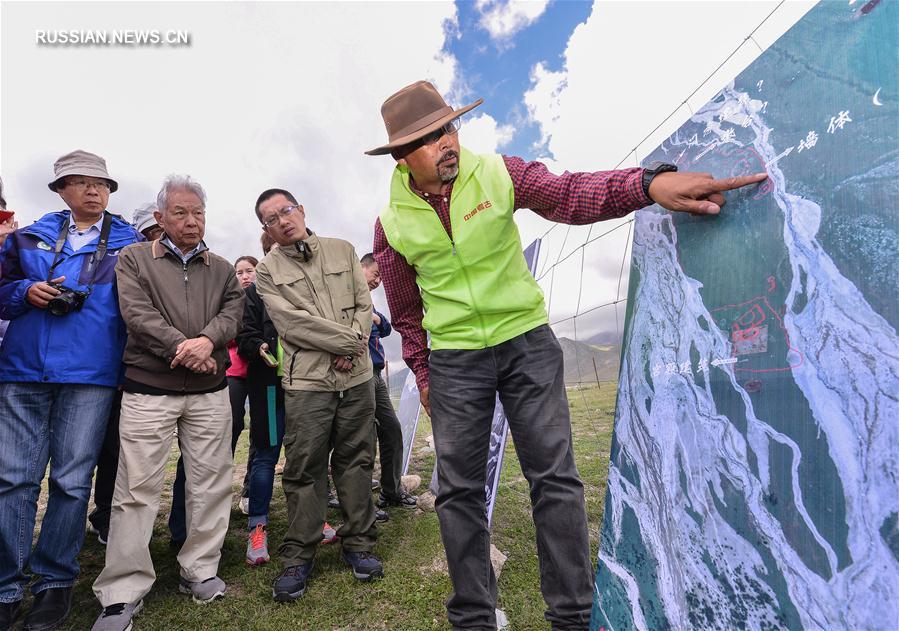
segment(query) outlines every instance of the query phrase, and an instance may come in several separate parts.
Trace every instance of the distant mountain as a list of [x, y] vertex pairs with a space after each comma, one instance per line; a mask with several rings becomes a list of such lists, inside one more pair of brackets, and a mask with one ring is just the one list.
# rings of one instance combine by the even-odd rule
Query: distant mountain
[[621, 349], [619, 344], [587, 343], [573, 340], [562, 336], [559, 340], [563, 353], [565, 368], [565, 383], [570, 384], [581, 382], [612, 381], [617, 380], [618, 376]]
[[612, 331], [604, 331], [582, 341], [587, 344], [592, 344], [604, 346], [621, 346], [622, 335], [618, 332]]

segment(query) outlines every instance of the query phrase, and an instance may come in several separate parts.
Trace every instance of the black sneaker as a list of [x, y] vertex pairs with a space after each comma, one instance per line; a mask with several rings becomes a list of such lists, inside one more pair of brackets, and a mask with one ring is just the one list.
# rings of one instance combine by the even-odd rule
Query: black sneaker
[[6, 631], [6, 630], [11, 628], [21, 606], [21, 600], [8, 603], [0, 603], [0, 630]]
[[273, 584], [273, 596], [275, 601], [280, 602], [290, 602], [294, 601], [303, 595], [307, 588], [307, 582], [312, 570], [314, 566], [314, 560], [308, 563], [300, 565], [288, 566], [284, 570], [275, 580]]
[[384, 578], [383, 567], [379, 559], [370, 552], [353, 552], [342, 550], [342, 556], [345, 562], [352, 567], [355, 578], [361, 581], [369, 581], [375, 578]]
[[108, 539], [109, 529], [108, 525], [98, 527], [93, 524], [89, 520], [87, 530], [92, 534], [96, 534], [98, 542], [102, 545], [107, 545]]
[[49, 588], [40, 592], [35, 596], [32, 608], [25, 619], [23, 629], [27, 631], [49, 631], [62, 625], [70, 613], [72, 598], [72, 587]]
[[397, 497], [388, 497], [381, 490], [377, 503], [377, 507], [383, 509], [391, 507], [415, 508], [417, 505], [417, 498], [414, 496], [404, 491]]
[[376, 518], [376, 522], [387, 522], [389, 519], [389, 514], [385, 511], [380, 509], [376, 509], [375, 514]]

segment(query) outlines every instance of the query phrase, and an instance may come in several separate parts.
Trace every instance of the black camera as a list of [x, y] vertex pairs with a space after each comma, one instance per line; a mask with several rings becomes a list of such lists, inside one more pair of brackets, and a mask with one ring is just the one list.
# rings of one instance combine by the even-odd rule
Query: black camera
[[47, 309], [52, 315], [59, 316], [68, 314], [78, 310], [83, 306], [85, 300], [90, 293], [73, 289], [57, 284], [50, 283], [51, 286], [61, 292], [47, 303]]

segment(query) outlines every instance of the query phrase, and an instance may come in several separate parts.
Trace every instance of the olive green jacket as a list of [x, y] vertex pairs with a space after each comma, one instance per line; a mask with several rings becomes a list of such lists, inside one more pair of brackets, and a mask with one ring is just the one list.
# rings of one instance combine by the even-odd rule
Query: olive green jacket
[[[275, 248], [257, 265], [257, 289], [275, 326], [284, 349], [284, 368], [283, 388], [290, 390], [326, 391], [340, 392], [365, 382], [373, 376], [367, 341], [371, 330], [372, 303], [370, 293], [354, 248], [346, 241], [311, 235], [304, 241], [311, 255], [307, 262], [294, 245]], [[333, 363], [334, 357], [354, 355], [352, 368], [348, 373], [336, 370]], [[362, 355], [355, 355], [361, 347]]]

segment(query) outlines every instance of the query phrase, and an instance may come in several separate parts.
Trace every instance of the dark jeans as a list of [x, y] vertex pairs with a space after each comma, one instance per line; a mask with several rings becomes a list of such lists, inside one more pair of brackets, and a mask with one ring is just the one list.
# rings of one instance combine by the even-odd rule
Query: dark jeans
[[[47, 589], [73, 586], [80, 570], [77, 557], [84, 541], [84, 527], [93, 474], [115, 391], [113, 387], [91, 385], [0, 382], [0, 604], [21, 600], [28, 581], [27, 567], [37, 580], [29, 587], [35, 595]], [[48, 500], [37, 543], [32, 547], [40, 485], [49, 465]]]
[[117, 473], [119, 452], [119, 422], [121, 409], [122, 391], [117, 389], [111, 408], [105, 435], [97, 465], [94, 481], [94, 509], [90, 512], [88, 519], [93, 527], [99, 531], [104, 537], [108, 535], [111, 506]]
[[[186, 475], [182, 456], [177, 463], [176, 476], [172, 491], [172, 504], [168, 524], [172, 540], [176, 542], [182, 542], [187, 538], [185, 495]], [[233, 457], [239, 437], [245, 426], [244, 422], [248, 392], [246, 379], [238, 377], [227, 377], [232, 416], [231, 452]], [[252, 447], [243, 484], [242, 496], [246, 497], [253, 456]]]
[[551, 329], [545, 324], [501, 344], [481, 350], [435, 350], [430, 355], [430, 400], [440, 486], [436, 506], [454, 590], [447, 602], [448, 618], [453, 627], [472, 629], [495, 629], [496, 580], [490, 560], [490, 542], [485, 503], [486, 467], [496, 392], [504, 406], [521, 466], [529, 485], [541, 578], [541, 589], [548, 608], [545, 615], [555, 629], [588, 629], [592, 603], [593, 573], [589, 545], [583, 486], [574, 462], [568, 404], [565, 389], [562, 351]]
[[384, 496], [390, 499], [398, 499], [402, 491], [401, 486], [401, 480], [403, 461], [403, 439], [401, 425], [393, 407], [387, 386], [381, 376], [380, 371], [375, 371], [375, 411], [377, 438], [380, 452], [381, 475], [380, 482]]
[[372, 550], [376, 538], [375, 511], [371, 493], [371, 479], [374, 456], [374, 378], [341, 393], [285, 390], [286, 430], [283, 442], [286, 456], [282, 485], [287, 499], [288, 527], [278, 553], [284, 566], [304, 564], [312, 560], [320, 542], [327, 509], [327, 479], [329, 452], [332, 476], [341, 501], [344, 523], [337, 531], [345, 550], [359, 552]]

